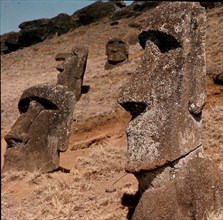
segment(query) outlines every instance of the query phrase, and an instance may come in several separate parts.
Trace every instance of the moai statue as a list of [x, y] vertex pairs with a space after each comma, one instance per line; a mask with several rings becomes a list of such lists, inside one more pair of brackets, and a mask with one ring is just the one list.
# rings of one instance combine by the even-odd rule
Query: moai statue
[[[145, 51], [137, 70], [129, 82], [121, 92], [117, 102], [132, 114], [132, 119], [126, 129], [128, 144], [126, 171], [134, 174], [139, 181], [139, 190], [142, 196], [133, 215], [133, 219], [195, 219], [201, 219], [205, 209], [211, 208], [217, 191], [223, 192], [223, 187], [218, 188], [221, 184], [211, 189], [210, 184], [215, 182], [216, 178], [210, 181], [210, 173], [207, 178], [209, 182], [199, 187], [207, 191], [208, 195], [199, 195], [196, 184], [205, 183], [204, 176], [195, 174], [209, 164], [204, 157], [201, 137], [202, 111], [206, 101], [206, 90], [205, 36], [206, 24], [205, 9], [197, 3], [187, 2], [164, 2], [158, 7], [153, 9], [148, 17], [146, 26], [139, 36], [140, 43]], [[219, 198], [220, 203], [223, 204], [223, 198]], [[196, 206], [199, 201], [202, 205]], [[191, 163], [196, 164], [194, 168]], [[220, 179], [223, 184], [223, 178]]]
[[170, 3], [157, 9], [148, 20], [147, 28], [144, 29], [139, 36], [140, 45], [145, 49], [144, 55], [136, 72], [129, 83], [123, 90], [118, 101], [124, 108], [132, 113], [133, 119], [129, 124], [127, 130], [129, 144], [127, 170], [130, 172], [136, 172], [140, 170], [150, 170], [160, 167], [185, 155], [202, 145], [201, 144], [201, 112], [206, 100], [205, 79], [206, 70], [205, 59], [205, 19], [204, 10], [192, 3]]
[[67, 150], [71, 124], [74, 107], [76, 100], [73, 92], [68, 91], [67, 87], [59, 85], [37, 85], [29, 88], [23, 92], [18, 104], [18, 108], [21, 114], [11, 129], [11, 131], [4, 137], [7, 143], [7, 147], [4, 161], [3, 172], [8, 171], [21, 171], [23, 170], [31, 172], [37, 171], [43, 173], [59, 168], [59, 153]]
[[67, 53], [63, 55], [64, 57], [64, 62], [60, 64], [56, 67], [58, 71], [59, 71], [57, 83], [59, 85], [63, 85], [68, 86], [68, 90], [74, 92], [76, 97], [76, 101], [80, 100], [81, 94], [81, 89], [83, 84], [83, 80], [86, 67], [87, 59], [88, 55], [88, 51], [86, 48], [82, 47], [75, 47], [72, 49], [72, 53]]
[[129, 47], [128, 43], [127, 43], [123, 40], [119, 38], [113, 38], [109, 39], [106, 45], [106, 49], [107, 61], [105, 65], [105, 68], [106, 70], [111, 69], [119, 64], [123, 63], [128, 60], [129, 51]]

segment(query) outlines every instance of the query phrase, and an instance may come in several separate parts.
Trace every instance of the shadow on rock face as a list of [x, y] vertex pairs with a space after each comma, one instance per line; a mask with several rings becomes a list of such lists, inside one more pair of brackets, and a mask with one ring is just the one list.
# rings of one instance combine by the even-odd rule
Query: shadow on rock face
[[121, 200], [121, 204], [126, 207], [128, 207], [128, 211], [127, 216], [126, 216], [128, 220], [131, 220], [136, 207], [139, 202], [139, 201], [141, 197], [141, 195], [139, 191], [138, 191], [134, 194], [128, 194], [126, 193], [122, 196]]

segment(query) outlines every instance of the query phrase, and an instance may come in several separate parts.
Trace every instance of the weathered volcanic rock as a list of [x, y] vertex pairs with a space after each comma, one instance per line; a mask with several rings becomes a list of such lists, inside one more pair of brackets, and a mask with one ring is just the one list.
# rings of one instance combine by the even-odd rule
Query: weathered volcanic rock
[[132, 118], [126, 130], [128, 141], [127, 163], [126, 170], [134, 174], [140, 184], [138, 193], [141, 197], [133, 213], [133, 220], [153, 220], [185, 219], [190, 220], [195, 219], [200, 220], [207, 219], [205, 213], [219, 210], [223, 204], [223, 180], [222, 171], [204, 156], [201, 135], [201, 113], [206, 100], [205, 81], [206, 77], [205, 48], [205, 37], [206, 23], [205, 9], [197, 3], [185, 2], [169, 2], [161, 5], [153, 10], [149, 17], [144, 29], [139, 36], [139, 41], [145, 51], [138, 68], [127, 85], [120, 94], [118, 101], [124, 108], [132, 114]]
[[139, 66], [132, 78], [120, 94], [118, 101], [124, 108], [132, 114], [132, 120], [126, 129], [128, 141], [128, 159], [126, 170], [133, 173], [142, 170], [152, 170], [164, 165], [181, 157], [192, 151], [201, 145], [201, 112], [206, 100], [206, 92], [205, 87], [206, 83], [205, 48], [205, 9], [194, 3], [176, 3], [172, 2], [156, 8], [152, 12], [148, 17], [147, 23], [139, 36], [140, 45], [146, 50]]
[[63, 85], [68, 87], [68, 90], [74, 92], [77, 101], [80, 99], [84, 75], [86, 67], [88, 52], [87, 48], [81, 47], [76, 47], [72, 49], [72, 52], [69, 56], [67, 53], [67, 56], [62, 64], [57, 65], [57, 70], [60, 71], [57, 78], [58, 78], [57, 83], [59, 85]]
[[20, 48], [19, 40], [20, 34], [19, 32], [11, 32], [1, 35], [1, 54], [6, 54], [10, 52], [14, 51]]
[[8, 49], [3, 51], [3, 53], [8, 53], [12, 51], [32, 45], [43, 41], [46, 39], [53, 37], [54, 35], [58, 35], [58, 36], [67, 32], [73, 28], [73, 25], [70, 16], [64, 13], [62, 13], [55, 17], [50, 19], [39, 19], [31, 21], [24, 22], [19, 25], [19, 28], [21, 28], [21, 31], [17, 32], [12, 32], [7, 34], [6, 33], [3, 41], [1, 41], [1, 44], [5, 45]]
[[45, 85], [40, 85], [31, 87], [23, 92], [18, 105], [19, 110], [21, 114], [11, 129], [11, 130], [5, 137], [7, 144], [3, 169], [3, 172], [10, 171], [21, 171], [23, 170], [32, 172], [37, 171], [41, 173], [56, 170], [59, 166], [59, 153], [67, 150], [71, 124], [75, 101], [75, 96], [73, 92], [69, 92], [66, 87], [58, 85], [53, 86]]
[[76, 27], [77, 27], [84, 25], [88, 25], [89, 24], [97, 21], [112, 14], [116, 9], [116, 5], [115, 2], [94, 2], [94, 3], [77, 11], [71, 16], [72, 20]]
[[138, 174], [138, 178], [141, 179], [141, 187], [145, 187], [149, 185], [149, 187], [143, 194], [134, 212], [132, 220], [145, 220], [152, 219], [157, 220], [184, 219], [190, 220], [194, 219], [201, 220], [208, 219], [207, 214], [221, 209], [223, 204], [223, 175], [219, 168], [206, 158], [204, 158], [202, 153], [198, 148], [198, 150], [188, 155], [182, 159], [176, 161], [169, 166], [161, 168], [153, 172]]
[[162, 1], [134, 1], [132, 4], [126, 7], [124, 7], [119, 10], [117, 10], [112, 14], [111, 19], [114, 21], [125, 18], [127, 18], [140, 15], [143, 12], [150, 9], [155, 7], [159, 5]]

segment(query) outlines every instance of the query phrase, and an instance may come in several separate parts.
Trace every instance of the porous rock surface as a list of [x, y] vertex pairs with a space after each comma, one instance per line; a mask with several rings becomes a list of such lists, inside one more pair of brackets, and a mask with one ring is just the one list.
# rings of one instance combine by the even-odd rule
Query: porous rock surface
[[197, 149], [196, 151], [188, 155], [182, 159], [176, 161], [169, 166], [160, 169], [153, 172], [144, 173], [139, 175], [141, 179], [141, 183], [142, 187], [150, 186], [143, 194], [137, 206], [133, 215], [132, 220], [148, 220], [152, 219], [157, 220], [170, 220], [177, 219], [190, 220], [194, 219], [203, 220], [207, 220], [208, 214], [213, 211], [219, 210], [222, 208], [223, 200], [223, 178], [222, 173], [216, 165], [205, 157], [204, 156], [201, 149]]
[[140, 170], [151, 170], [164, 165], [183, 156], [192, 151], [201, 145], [201, 111], [206, 101], [205, 76], [206, 72], [205, 59], [205, 10], [194, 3], [171, 3], [157, 8], [149, 17], [146, 26], [139, 36], [140, 44], [145, 50], [144, 54], [138, 67], [134, 75], [125, 87], [120, 94], [118, 101], [124, 108], [132, 114], [132, 120], [129, 124], [126, 130], [128, 138], [128, 159], [126, 170], [130, 172], [136, 172]]
[[197, 3], [171, 2], [160, 5], [148, 16], [148, 20], [139, 37], [140, 44], [145, 50], [139, 66], [127, 85], [121, 92], [118, 101], [133, 116], [126, 129], [128, 144], [126, 171], [134, 174], [138, 181], [138, 192], [141, 197], [133, 213], [132, 220], [147, 220], [151, 219], [158, 220], [182, 219], [189, 220], [196, 219], [200, 220], [207, 219], [206, 213], [215, 210], [219, 210], [223, 204], [223, 177], [219, 168], [214, 166], [212, 162], [206, 158], [203, 152], [202, 137], [202, 110], [206, 101], [206, 77], [205, 46], [206, 24], [205, 9]]
[[74, 107], [76, 100], [73, 92], [68, 91], [67, 87], [59, 85], [55, 85], [51, 86], [47, 85], [39, 85], [28, 88], [24, 91], [19, 101], [18, 106], [20, 112], [20, 116], [12, 127], [10, 132], [5, 137], [7, 144], [7, 148], [4, 161], [3, 172], [10, 171], [21, 171], [23, 170], [31, 172], [37, 171], [42, 173], [54, 170], [59, 167], [59, 153], [67, 150]]

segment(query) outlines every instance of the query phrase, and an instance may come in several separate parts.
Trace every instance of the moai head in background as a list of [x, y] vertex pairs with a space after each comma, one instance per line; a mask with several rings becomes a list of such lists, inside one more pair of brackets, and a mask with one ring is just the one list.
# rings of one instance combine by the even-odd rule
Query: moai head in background
[[59, 85], [63, 85], [68, 87], [68, 90], [74, 92], [76, 97], [76, 101], [80, 100], [81, 94], [81, 89], [83, 84], [83, 80], [86, 67], [87, 59], [88, 55], [88, 51], [86, 48], [82, 47], [73, 47], [71, 54], [67, 53], [63, 55], [65, 58], [64, 62], [56, 67], [58, 71], [59, 71], [57, 83]]
[[141, 170], [154, 170], [184, 156], [202, 145], [201, 138], [201, 112], [206, 100], [205, 79], [206, 70], [205, 55], [205, 9], [199, 6], [199, 3], [171, 2], [153, 9], [148, 17], [146, 26], [138, 37], [141, 45], [145, 50], [141, 62], [132, 78], [121, 92], [118, 101], [124, 108], [132, 114], [132, 119], [126, 129], [128, 141], [128, 149], [126, 171], [135, 173]]
[[127, 43], [123, 40], [119, 38], [113, 38], [109, 39], [106, 45], [106, 49], [107, 61], [105, 65], [105, 69], [111, 69], [117, 65], [124, 62], [128, 60], [129, 51], [129, 47]]
[[3, 172], [8, 171], [19, 171], [23, 170], [32, 172], [34, 171], [38, 171], [42, 173], [55, 170], [59, 167], [59, 153], [67, 150], [68, 146], [68, 141], [74, 106], [76, 100], [73, 92], [68, 91], [67, 87], [59, 85], [55, 85], [51, 86], [47, 85], [37, 85], [39, 86], [34, 86], [24, 91], [19, 101], [18, 108], [21, 114], [11, 129], [11, 130], [5, 137], [7, 144], [3, 169]]

